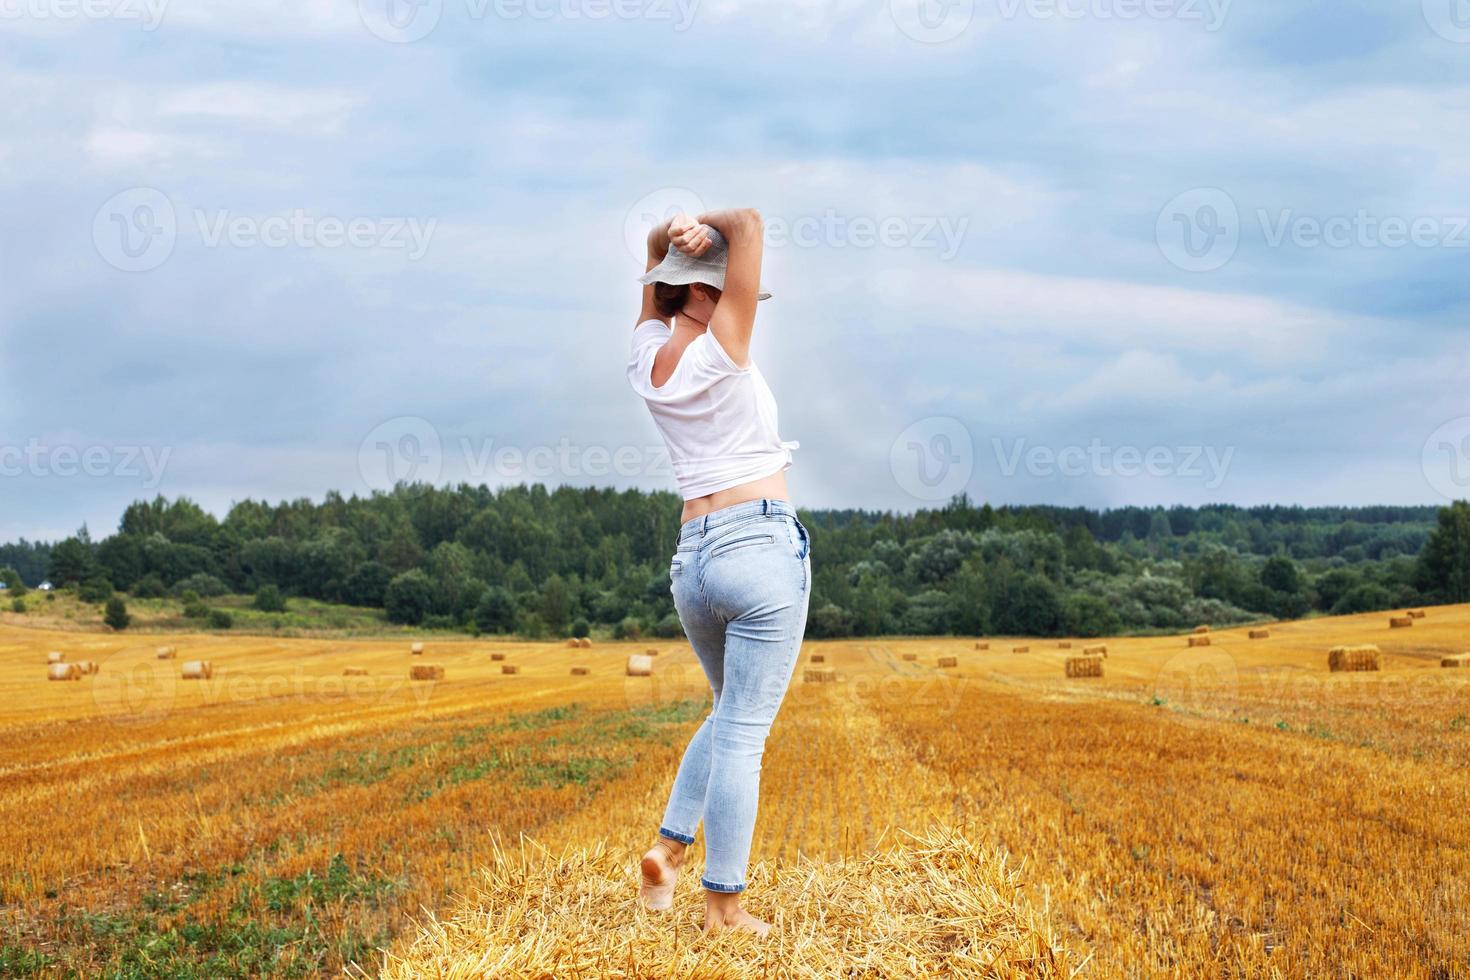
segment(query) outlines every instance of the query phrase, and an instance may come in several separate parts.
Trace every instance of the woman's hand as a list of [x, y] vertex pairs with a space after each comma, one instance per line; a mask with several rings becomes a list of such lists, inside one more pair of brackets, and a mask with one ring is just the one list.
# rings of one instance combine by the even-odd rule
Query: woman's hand
[[709, 227], [680, 212], [670, 220], [668, 231], [670, 243], [681, 252], [696, 258], [702, 256], [711, 248], [712, 244], [709, 233]]

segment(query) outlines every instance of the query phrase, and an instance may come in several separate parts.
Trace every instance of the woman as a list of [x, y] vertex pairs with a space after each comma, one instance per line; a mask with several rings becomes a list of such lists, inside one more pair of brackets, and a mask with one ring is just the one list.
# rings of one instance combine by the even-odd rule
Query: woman
[[775, 399], [749, 353], [760, 289], [764, 225], [755, 210], [726, 210], [701, 214], [696, 221], [681, 214], [650, 232], [648, 267], [628, 371], [631, 385], [643, 397], [667, 445], [684, 500], [682, 524], [670, 571], [673, 597], [682, 625], [712, 687], [714, 706], [685, 751], [655, 844], [642, 858], [640, 896], [651, 909], [669, 910], [677, 877], [702, 818], [705, 829], [705, 931], [732, 929], [765, 935], [771, 927], [740, 906], [758, 805], [759, 777], [764, 744], [793, 672], [805, 625], [810, 583], [807, 533], [789, 500], [784, 472], [797, 445], [779, 440]]

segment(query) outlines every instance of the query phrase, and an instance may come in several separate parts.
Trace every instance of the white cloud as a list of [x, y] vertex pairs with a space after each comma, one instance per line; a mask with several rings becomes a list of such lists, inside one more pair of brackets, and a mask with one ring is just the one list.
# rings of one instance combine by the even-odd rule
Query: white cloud
[[315, 91], [261, 83], [226, 82], [184, 87], [165, 96], [157, 108], [159, 117], [205, 118], [233, 124], [248, 123], [286, 130], [298, 129], [320, 134], [340, 133], [352, 111], [362, 103], [362, 97], [328, 91]]
[[93, 129], [86, 138], [85, 149], [93, 163], [104, 168], [135, 167], [145, 165], [169, 166], [185, 159], [202, 160], [219, 154], [206, 140], [154, 131], [108, 127]]
[[1228, 357], [1258, 364], [1276, 363], [1283, 355], [1303, 355], [1361, 334], [1366, 322], [1359, 318], [1346, 318], [1266, 296], [1239, 295], [1103, 279], [1090, 279], [1001, 270], [932, 269], [923, 271], [906, 268], [880, 272], [873, 282], [874, 295], [893, 308], [907, 307], [922, 316], [966, 323], [974, 334], [1041, 336], [1085, 347], [1113, 350], [1142, 347]]

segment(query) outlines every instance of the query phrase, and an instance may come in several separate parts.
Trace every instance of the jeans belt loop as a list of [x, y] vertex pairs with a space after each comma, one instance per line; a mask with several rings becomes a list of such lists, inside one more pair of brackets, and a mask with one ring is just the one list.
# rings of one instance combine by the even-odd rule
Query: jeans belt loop
[[766, 498], [762, 498], [762, 516], [768, 516], [770, 512], [770, 500]]

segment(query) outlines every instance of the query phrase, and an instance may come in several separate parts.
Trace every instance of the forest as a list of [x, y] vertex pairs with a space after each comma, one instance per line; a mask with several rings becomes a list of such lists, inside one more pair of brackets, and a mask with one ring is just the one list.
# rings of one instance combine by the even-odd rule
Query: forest
[[[1470, 503], [1443, 507], [1201, 507], [1090, 509], [1040, 506], [994, 507], [957, 497], [941, 508], [905, 513], [846, 510], [800, 511], [812, 541], [813, 587], [807, 635], [815, 637], [954, 634], [1101, 635], [1170, 631], [1188, 627], [1470, 600]], [[188, 499], [138, 501], [127, 508], [115, 534], [96, 541], [85, 527], [65, 541], [0, 544], [0, 573], [15, 595], [46, 580], [101, 604], [118, 597], [255, 595], [272, 606], [294, 596], [381, 610], [390, 622], [429, 628], [540, 637], [605, 632], [617, 637], [676, 636], [681, 632], [669, 593], [668, 567], [678, 529], [679, 499], [672, 494], [578, 488], [401, 485], [389, 493], [275, 503], [243, 500], [220, 520]]]

